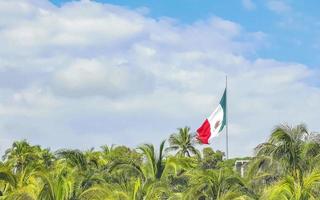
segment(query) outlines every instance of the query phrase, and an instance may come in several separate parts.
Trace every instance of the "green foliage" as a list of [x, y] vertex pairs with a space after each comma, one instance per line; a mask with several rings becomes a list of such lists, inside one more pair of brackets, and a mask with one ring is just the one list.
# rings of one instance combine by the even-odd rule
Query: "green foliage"
[[183, 127], [185, 128], [180, 128], [178, 129], [178, 133], [173, 133], [169, 138], [169, 142], [170, 146], [167, 149], [167, 151], [175, 151], [177, 156], [186, 156], [191, 157], [192, 154], [198, 156], [199, 158], [200, 154], [199, 151], [196, 149], [194, 145], [195, 145], [197, 141], [194, 133], [190, 133], [190, 128], [188, 127]]
[[[147, 200], [151, 199], [170, 200], [187, 199], [198, 200], [251, 200], [255, 199], [270, 200], [286, 199], [296, 200], [319, 199], [320, 193], [320, 137], [314, 133], [310, 135], [305, 125], [301, 124], [295, 127], [280, 125], [273, 130], [267, 142], [260, 144], [256, 147], [254, 157], [236, 158], [224, 160], [224, 152], [208, 147], [203, 148], [201, 154], [196, 147], [197, 143], [195, 137], [188, 127], [181, 128], [169, 137], [167, 149], [165, 140], [160, 143], [159, 147], [149, 144], [142, 144], [135, 149], [124, 146], [106, 145], [102, 146], [100, 150], [91, 149], [87, 151], [65, 149], [59, 150], [54, 153], [37, 145], [32, 145], [25, 141], [17, 141], [6, 151], [0, 164], [0, 200]], [[244, 178], [235, 169], [236, 160], [246, 160], [250, 162], [245, 167]]]
[[110, 151], [105, 152], [105, 157], [108, 161], [116, 163], [134, 163], [138, 165], [140, 165], [142, 161], [142, 155], [138, 153], [137, 152], [136, 150], [123, 146], [116, 146], [118, 147], [113, 147], [108, 150]]
[[200, 163], [202, 169], [214, 169], [218, 168], [218, 165], [222, 163], [224, 155], [224, 153], [220, 151], [219, 150], [215, 152], [211, 147], [205, 147], [202, 151], [203, 158], [202, 159]]

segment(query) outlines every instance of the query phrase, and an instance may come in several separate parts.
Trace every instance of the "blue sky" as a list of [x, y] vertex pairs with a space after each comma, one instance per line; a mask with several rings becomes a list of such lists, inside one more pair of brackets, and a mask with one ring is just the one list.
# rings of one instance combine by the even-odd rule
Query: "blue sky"
[[[273, 2], [280, 2], [287, 6], [289, 10], [285, 11], [276, 11], [276, 9], [271, 9], [267, 0], [251, 0], [252, 4], [252, 8], [245, 8], [244, 1], [238, 0], [225, 1], [213, 0], [163, 0], [159, 1], [151, 0], [137, 0], [133, 1], [127, 0], [98, 0], [97, 2], [107, 3], [124, 6], [132, 9], [143, 8], [147, 8], [149, 11], [148, 15], [155, 18], [168, 17], [172, 18], [186, 24], [202, 19], [206, 19], [211, 16], [217, 16], [239, 23], [248, 31], [261, 31], [267, 34], [268, 40], [266, 46], [254, 54], [249, 56], [255, 57], [276, 58], [280, 60], [287, 61], [301, 62], [306, 64], [311, 67], [320, 67], [320, 57], [318, 54], [320, 43], [319, 39], [320, 29], [320, 14], [318, 9], [320, 6], [320, 2], [316, 0], [304, 1], [285, 0], [275, 1]], [[57, 5], [61, 5], [69, 1], [63, 0], [50, 0]]]
[[[320, 58], [317, 53], [320, 47], [318, 1], [308, 1], [308, 5], [300, 1], [278, 0], [199, 1], [193, 0], [175, 1], [171, 0], [151, 1], [72, 1], [22, 0], [20, 1], [0, 1], [0, 152], [4, 152], [15, 140], [26, 139], [32, 143], [39, 144], [53, 149], [68, 148], [88, 149], [107, 144], [122, 144], [134, 147], [142, 143], [152, 143], [156, 145], [162, 140], [169, 137], [179, 127], [190, 126], [192, 131], [196, 130], [217, 105], [225, 86], [225, 76], [228, 75], [229, 135], [230, 153], [231, 157], [252, 155], [254, 146], [266, 140], [275, 125], [282, 123], [293, 125], [300, 123], [306, 123], [311, 131], [319, 131], [320, 93]], [[215, 149], [225, 150], [225, 133], [212, 140], [211, 146]]]

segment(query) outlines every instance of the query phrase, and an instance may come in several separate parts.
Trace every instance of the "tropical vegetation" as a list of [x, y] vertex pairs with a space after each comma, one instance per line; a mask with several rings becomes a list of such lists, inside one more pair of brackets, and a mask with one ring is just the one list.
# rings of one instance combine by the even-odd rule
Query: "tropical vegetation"
[[176, 200], [180, 199], [191, 200], [226, 200], [230, 199], [241, 200], [259, 199], [266, 200], [297, 200], [320, 199], [320, 142], [318, 134], [309, 132], [304, 123], [296, 126], [280, 125], [276, 126], [266, 142], [258, 145], [254, 150], [254, 155], [244, 159], [249, 160], [242, 175], [234, 167], [236, 161], [244, 158], [225, 159], [224, 152], [207, 147], [202, 148], [199, 144], [194, 133], [191, 133], [189, 127], [180, 128], [167, 139], [156, 145], [150, 144], [143, 144], [135, 148], [118, 145], [104, 145], [98, 150], [92, 149], [85, 151], [73, 149], [61, 149], [57, 151], [52, 151], [29, 143], [25, 140], [14, 142], [10, 148], [5, 151], [0, 164], [0, 200], [141, 200], [166, 199]]

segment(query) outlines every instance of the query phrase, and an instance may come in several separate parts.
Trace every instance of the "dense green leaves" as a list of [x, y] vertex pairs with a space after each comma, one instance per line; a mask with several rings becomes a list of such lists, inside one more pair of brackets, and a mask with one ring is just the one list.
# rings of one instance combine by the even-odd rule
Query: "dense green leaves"
[[190, 128], [188, 127], [183, 127], [185, 128], [180, 128], [178, 129], [178, 133], [173, 133], [169, 138], [169, 142], [170, 146], [167, 149], [167, 151], [176, 151], [176, 155], [181, 156], [186, 156], [191, 157], [192, 154], [198, 156], [200, 156], [200, 154], [198, 150], [194, 146], [196, 142], [195, 135], [195, 134], [190, 133]]
[[191, 133], [189, 127], [181, 128], [169, 137], [167, 144], [164, 139], [158, 147], [151, 144], [143, 144], [134, 149], [125, 146], [105, 145], [99, 150], [91, 149], [87, 151], [64, 149], [55, 152], [29, 144], [26, 140], [14, 142], [11, 148], [6, 151], [0, 166], [0, 200], [118, 200], [147, 200], [151, 199], [192, 200], [217, 200], [285, 199], [296, 200], [319, 199], [320, 193], [320, 141], [318, 135], [314, 133], [310, 136], [304, 124], [293, 127], [285, 125], [279, 125], [272, 132], [267, 142], [260, 144], [256, 147], [254, 157], [241, 158], [250, 162], [245, 166], [244, 178], [234, 168], [237, 158], [225, 160], [224, 153], [219, 150], [215, 151], [210, 147], [203, 148], [201, 154], [197, 148], [196, 136]]

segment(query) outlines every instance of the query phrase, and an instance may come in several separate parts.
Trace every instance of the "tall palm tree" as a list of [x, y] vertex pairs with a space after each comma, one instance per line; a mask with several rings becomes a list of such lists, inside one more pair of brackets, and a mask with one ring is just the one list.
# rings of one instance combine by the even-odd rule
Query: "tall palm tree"
[[178, 129], [178, 133], [173, 133], [169, 138], [169, 144], [170, 146], [165, 150], [170, 151], [176, 151], [176, 155], [182, 156], [186, 156], [191, 157], [192, 154], [198, 156], [200, 155], [199, 151], [195, 148], [196, 141], [195, 139], [195, 135], [190, 133], [190, 128], [188, 127], [183, 127], [185, 128], [180, 128]]
[[291, 127], [287, 125], [282, 125], [276, 126], [271, 135], [268, 142], [261, 144], [256, 147], [256, 156], [270, 156], [274, 160], [280, 162], [280, 166], [287, 172], [291, 173], [295, 178], [302, 173], [305, 160], [302, 156], [303, 148], [308, 134], [308, 130], [304, 124], [300, 124], [295, 127]]
[[26, 140], [21, 140], [23, 141], [17, 141], [13, 143], [12, 147], [6, 150], [3, 159], [10, 167], [12, 167], [15, 172], [18, 173], [22, 172], [24, 169], [31, 165], [33, 165], [33, 167], [37, 167], [35, 165], [39, 164], [39, 162], [41, 158], [41, 150], [40, 146], [33, 146], [29, 144]]

